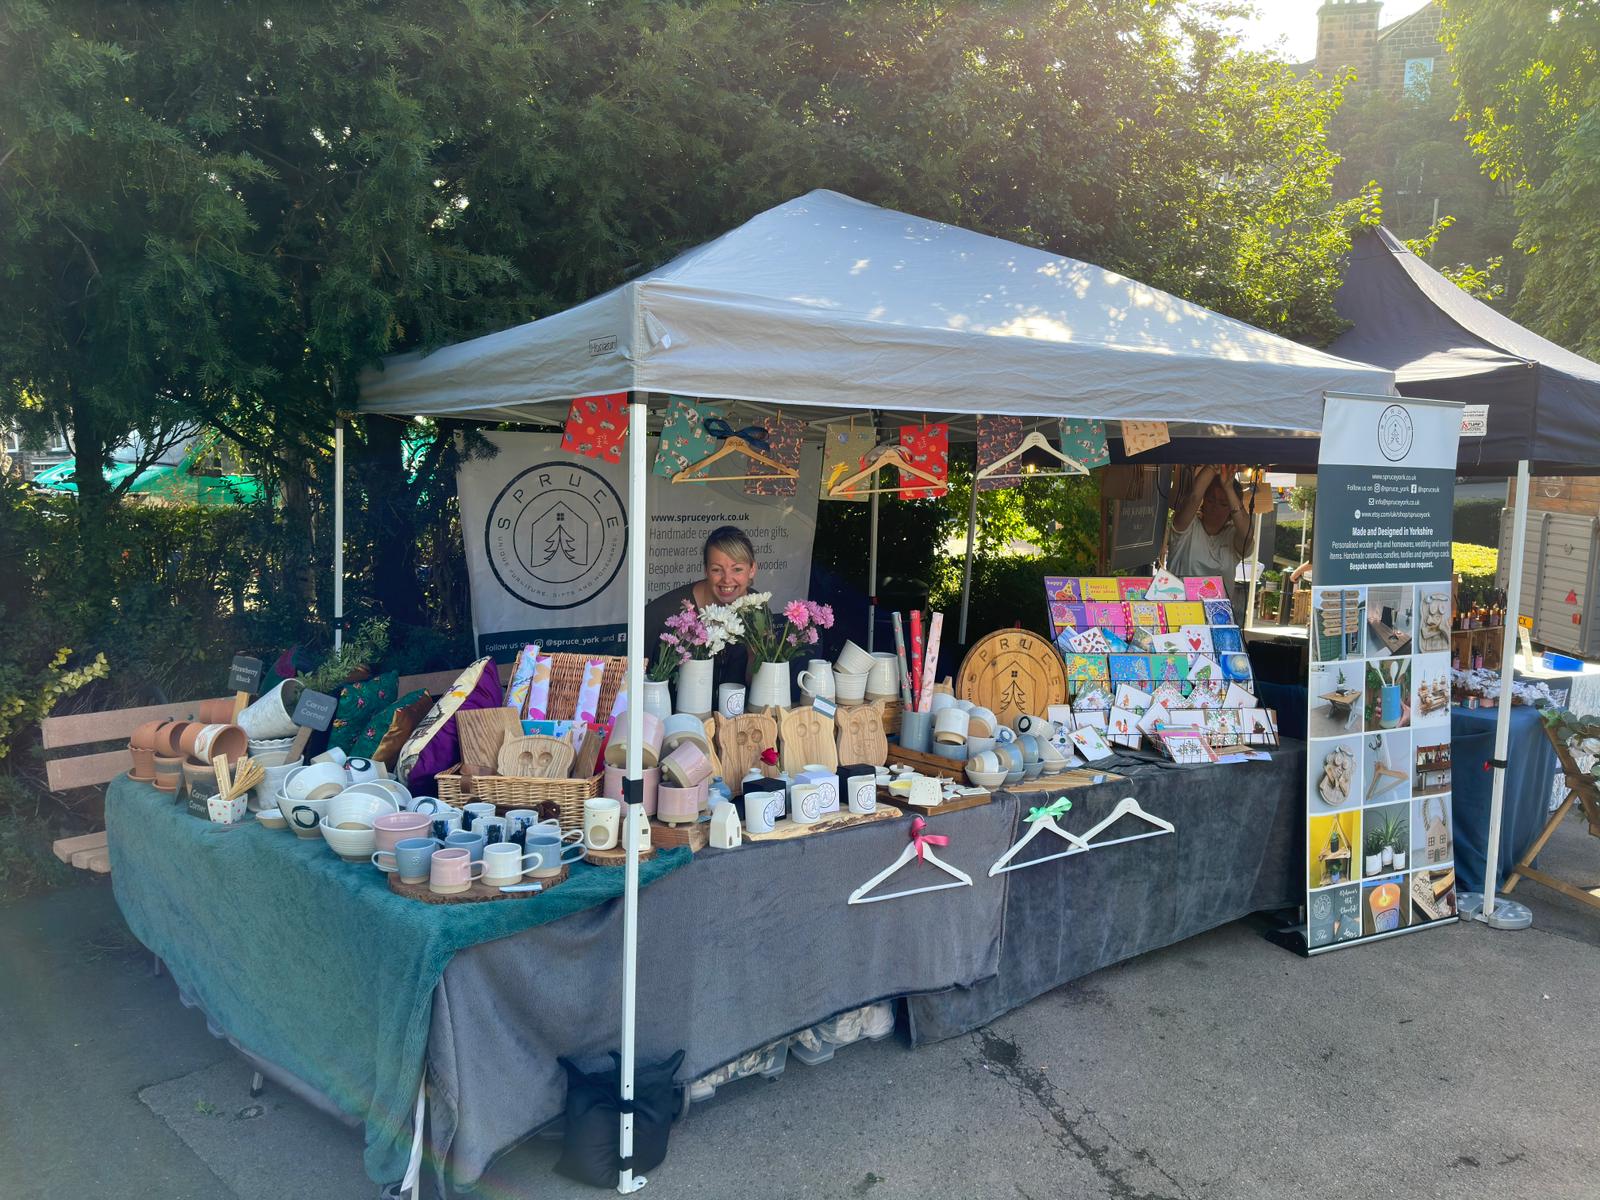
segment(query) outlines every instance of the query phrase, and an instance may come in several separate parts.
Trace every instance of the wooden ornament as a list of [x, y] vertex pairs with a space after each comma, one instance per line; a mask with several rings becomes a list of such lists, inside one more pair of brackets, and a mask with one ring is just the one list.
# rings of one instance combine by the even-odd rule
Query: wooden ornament
[[1048, 639], [1025, 630], [1009, 629], [991, 633], [975, 643], [963, 661], [956, 679], [956, 695], [995, 712], [1001, 724], [1009, 725], [1016, 716], [1046, 712], [1049, 705], [1067, 703], [1068, 695], [1065, 666], [1060, 653]]
[[838, 759], [839, 763], [883, 765], [887, 760], [889, 748], [883, 719], [883, 702], [874, 702], [863, 705], [840, 709], [836, 717]]
[[778, 746], [778, 725], [772, 717], [757, 713], [747, 713], [736, 717], [714, 716], [716, 750], [722, 767], [722, 777], [734, 796], [742, 795], [743, 778], [750, 769], [759, 764], [761, 751]]
[[498, 754], [498, 769], [501, 776], [509, 776], [557, 779], [567, 777], [573, 764], [575, 753], [570, 743], [553, 737], [534, 735], [507, 739]]
[[838, 765], [834, 719], [821, 713], [812, 707], [798, 707], [784, 712], [779, 721], [779, 749], [780, 763], [784, 771], [793, 776], [809, 765], [816, 764], [835, 769]]

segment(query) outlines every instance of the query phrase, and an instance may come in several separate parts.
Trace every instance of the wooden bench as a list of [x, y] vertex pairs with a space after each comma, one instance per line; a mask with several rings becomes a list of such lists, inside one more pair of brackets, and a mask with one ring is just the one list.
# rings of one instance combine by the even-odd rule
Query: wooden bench
[[[104, 786], [131, 766], [125, 743], [139, 726], [153, 720], [193, 720], [201, 700], [188, 701], [45, 718], [40, 722], [41, 742], [45, 751], [75, 751], [46, 759], [46, 781], [50, 792], [60, 793], [82, 788]], [[110, 871], [105, 831], [58, 840], [51, 848], [61, 861], [102, 874]], [[399, 684], [400, 694], [421, 688], [437, 696], [455, 680], [459, 669], [401, 677]], [[106, 743], [114, 743], [116, 748], [104, 749]]]

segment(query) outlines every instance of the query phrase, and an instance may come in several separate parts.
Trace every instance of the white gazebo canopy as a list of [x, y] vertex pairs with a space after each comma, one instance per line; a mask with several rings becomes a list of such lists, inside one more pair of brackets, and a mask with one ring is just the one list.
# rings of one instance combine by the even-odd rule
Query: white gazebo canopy
[[611, 392], [652, 392], [795, 406], [933, 412], [1129, 418], [1277, 430], [1320, 431], [1324, 391], [1391, 393], [1393, 372], [1329, 356], [1090, 264], [818, 190], [790, 201], [612, 291], [553, 316], [445, 348], [393, 357], [362, 377], [362, 412], [516, 420], [548, 416], [550, 403]]

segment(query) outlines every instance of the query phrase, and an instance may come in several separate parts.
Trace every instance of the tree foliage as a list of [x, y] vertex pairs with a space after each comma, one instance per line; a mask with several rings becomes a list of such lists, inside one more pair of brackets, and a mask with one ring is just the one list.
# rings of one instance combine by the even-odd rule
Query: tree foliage
[[1600, 299], [1600, 277], [1594, 269], [1594, 247], [1600, 243], [1600, 7], [1578, 2], [1533, 7], [1518, 0], [1450, 0], [1444, 30], [1459, 94], [1459, 109], [1486, 174], [1512, 186], [1519, 227], [1517, 246], [1526, 253], [1526, 277], [1516, 305], [1517, 316], [1545, 336], [1591, 356], [1600, 356], [1600, 330], [1592, 318]]

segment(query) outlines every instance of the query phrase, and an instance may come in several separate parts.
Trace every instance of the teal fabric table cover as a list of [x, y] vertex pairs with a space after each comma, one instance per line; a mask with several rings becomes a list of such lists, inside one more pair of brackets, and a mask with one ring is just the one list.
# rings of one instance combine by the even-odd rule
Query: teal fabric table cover
[[[413, 1107], [424, 1069], [435, 988], [454, 953], [615, 900], [623, 893], [623, 871], [577, 863], [564, 883], [535, 898], [440, 906], [397, 895], [377, 869], [343, 862], [323, 843], [249, 823], [222, 827], [194, 817], [164, 793], [123, 776], [107, 789], [106, 816], [115, 897], [133, 934], [165, 963], [179, 985], [193, 994], [210, 1018], [248, 1051], [289, 1070], [365, 1125], [365, 1167], [380, 1185], [401, 1179], [408, 1161]], [[664, 851], [640, 867], [644, 886], [692, 861], [687, 848]]]

